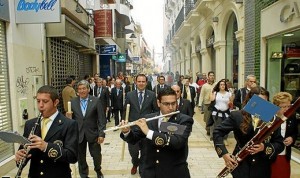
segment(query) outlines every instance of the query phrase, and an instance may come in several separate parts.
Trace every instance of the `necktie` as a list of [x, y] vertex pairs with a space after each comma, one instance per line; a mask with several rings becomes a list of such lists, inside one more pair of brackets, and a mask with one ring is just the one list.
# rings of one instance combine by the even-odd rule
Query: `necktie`
[[83, 116], [85, 116], [87, 105], [87, 100], [86, 99], [82, 99], [81, 102], [81, 108]]
[[168, 122], [168, 117], [163, 117], [163, 121], [162, 119], [163, 122]]
[[162, 84], [160, 88], [163, 89], [164, 87]]
[[48, 129], [47, 130], [47, 125], [50, 120], [49, 118], [43, 118], [43, 121], [41, 130], [41, 134], [43, 141], [47, 133]]
[[143, 98], [142, 93], [143, 95], [143, 92], [139, 92], [139, 96], [138, 99], [140, 107], [142, 104]]
[[117, 89], [117, 97], [119, 94], [119, 89]]

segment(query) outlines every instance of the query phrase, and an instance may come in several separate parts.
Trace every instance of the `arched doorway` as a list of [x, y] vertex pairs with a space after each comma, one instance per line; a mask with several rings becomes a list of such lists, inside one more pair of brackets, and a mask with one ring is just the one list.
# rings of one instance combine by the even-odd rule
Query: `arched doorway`
[[239, 65], [238, 67], [239, 62], [238, 61], [239, 57], [239, 53], [238, 42], [236, 38], [235, 32], [238, 31], [237, 19], [234, 13], [232, 13], [229, 18], [226, 30], [226, 73], [225, 77], [231, 81], [232, 81], [234, 87], [237, 88], [238, 86], [238, 73]]

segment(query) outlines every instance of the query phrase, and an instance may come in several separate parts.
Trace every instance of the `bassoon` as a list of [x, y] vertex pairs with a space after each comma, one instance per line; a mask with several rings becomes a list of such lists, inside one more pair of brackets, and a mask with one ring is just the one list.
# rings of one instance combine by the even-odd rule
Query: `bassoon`
[[292, 115], [300, 105], [300, 96], [293, 104], [293, 105], [286, 110], [283, 115], [284, 116], [277, 119], [277, 118], [267, 123], [262, 123], [261, 128], [255, 135], [252, 139], [247, 142], [244, 146], [237, 154], [233, 156], [236, 160], [238, 164], [235, 164], [233, 168], [230, 168], [226, 167], [218, 174], [217, 178], [224, 178], [236, 168], [240, 162], [242, 162], [250, 153], [247, 149], [253, 146], [253, 145], [262, 143], [265, 139], [269, 137], [274, 131], [280, 127], [283, 122], [287, 120], [287, 118], [291, 117]]
[[[14, 177], [17, 178], [21, 178], [21, 176], [23, 169], [25, 166], [27, 162], [27, 157], [29, 153], [30, 149], [29, 151], [28, 145], [27, 147], [25, 143], [24, 148], [26, 152], [26, 156], [19, 162], [21, 163], [18, 163], [18, 171], [16, 176]], [[37, 118], [37, 120], [32, 128], [32, 129], [29, 135], [30, 137], [30, 135], [34, 135], [38, 126], [39, 126], [41, 120], [42, 114], [43, 113], [40, 113]]]

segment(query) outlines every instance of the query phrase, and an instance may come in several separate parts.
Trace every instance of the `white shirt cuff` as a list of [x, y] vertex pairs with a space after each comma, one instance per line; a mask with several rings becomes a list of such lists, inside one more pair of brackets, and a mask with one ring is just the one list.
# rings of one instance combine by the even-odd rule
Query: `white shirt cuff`
[[146, 138], [149, 138], [147, 139], [152, 140], [154, 132], [153, 130], [149, 130], [146, 136]]
[[123, 133], [124, 137], [126, 138], [129, 134], [131, 132], [130, 129], [127, 133]]

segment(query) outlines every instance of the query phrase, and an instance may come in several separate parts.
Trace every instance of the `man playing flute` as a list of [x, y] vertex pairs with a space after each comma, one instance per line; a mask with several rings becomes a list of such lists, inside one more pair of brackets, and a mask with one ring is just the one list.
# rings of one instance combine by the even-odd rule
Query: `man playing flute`
[[[134, 144], [140, 141], [142, 142], [141, 157], [143, 169], [141, 174], [141, 178], [163, 178], [167, 177], [178, 178], [190, 178], [187, 160], [188, 154], [188, 138], [190, 135], [192, 129], [193, 121], [192, 117], [180, 113], [172, 116], [161, 118], [147, 122], [145, 118], [142, 118], [136, 121], [137, 128], [131, 128], [127, 127], [122, 129], [121, 138], [130, 144]], [[176, 93], [172, 88], [168, 88], [159, 92], [157, 100], [157, 104], [160, 108], [159, 112], [146, 115], [145, 117], [148, 118], [154, 117], [160, 115], [164, 115], [176, 111], [177, 105]], [[162, 126], [166, 124], [175, 124], [178, 129], [183, 128], [181, 134], [177, 134], [173, 132], [162, 130]], [[121, 125], [125, 125], [127, 122], [122, 121]]]

